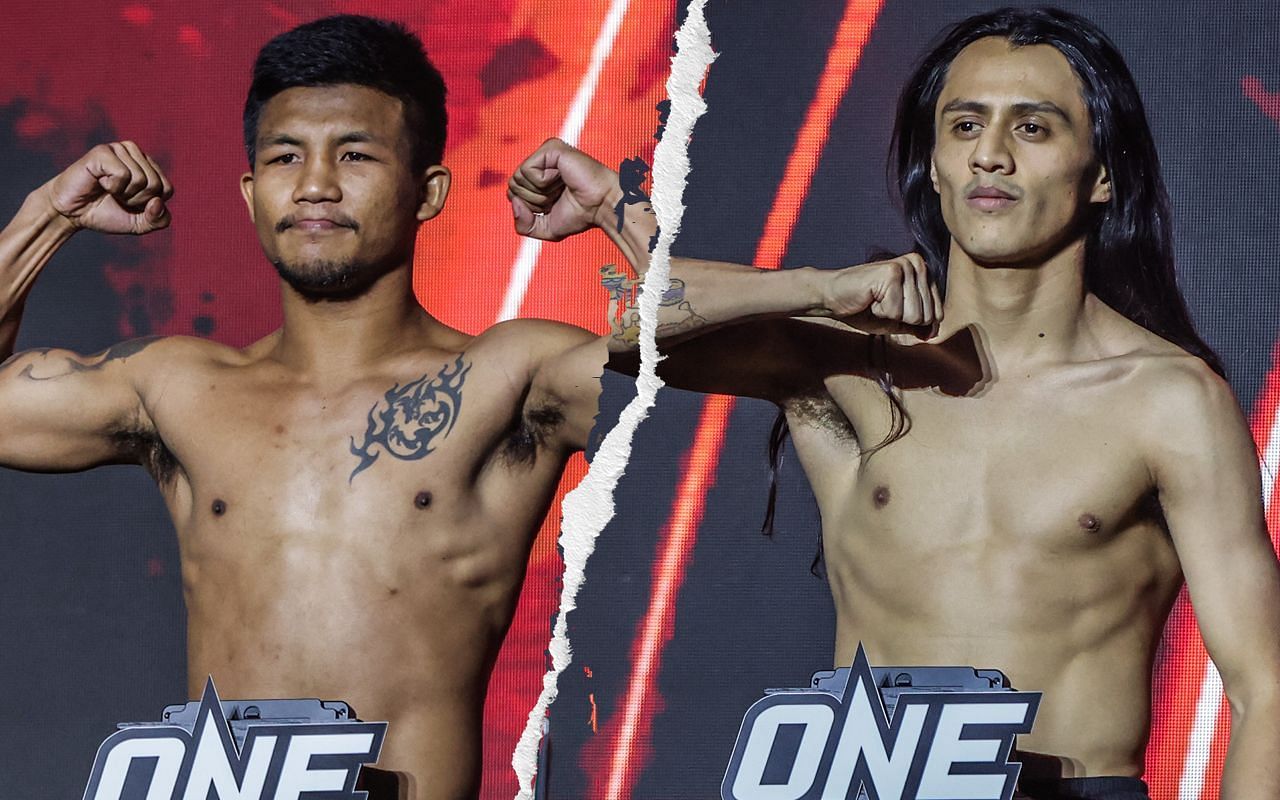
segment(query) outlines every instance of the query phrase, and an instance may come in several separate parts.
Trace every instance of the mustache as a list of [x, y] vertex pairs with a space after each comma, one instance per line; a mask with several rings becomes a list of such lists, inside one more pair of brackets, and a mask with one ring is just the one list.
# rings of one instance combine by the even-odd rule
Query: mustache
[[[336, 211], [321, 218], [331, 221], [337, 225], [355, 230], [359, 230], [359, 225], [353, 218]], [[282, 218], [275, 224], [275, 233], [281, 233], [297, 224], [299, 217], [295, 214], [290, 214]], [[305, 219], [315, 219], [317, 218], [309, 217]]]
[[995, 189], [1005, 193], [1014, 199], [1019, 199], [1022, 195], [1021, 190], [1016, 187], [998, 182], [993, 182], [983, 187], [983, 181], [979, 178], [974, 178], [963, 188], [963, 196], [968, 197], [976, 190], [981, 187]]

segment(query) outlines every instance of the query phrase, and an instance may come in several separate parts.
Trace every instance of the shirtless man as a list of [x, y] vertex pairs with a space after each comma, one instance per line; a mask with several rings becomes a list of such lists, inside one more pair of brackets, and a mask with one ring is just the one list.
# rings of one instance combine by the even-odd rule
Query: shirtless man
[[336, 17], [302, 26], [269, 42], [259, 55], [244, 117], [250, 168], [240, 184], [264, 251], [282, 277], [283, 327], [241, 351], [185, 336], [128, 342], [92, 357], [55, 349], [11, 354], [25, 296], [54, 253], [79, 229], [144, 235], [167, 226], [170, 185], [155, 162], [130, 141], [98, 146], [29, 196], [0, 239], [0, 466], [55, 473], [126, 461], [147, 467], [163, 494], [179, 538], [188, 621], [190, 693], [197, 698], [208, 674], [227, 698], [316, 697], [348, 700], [365, 719], [390, 721], [381, 761], [390, 797], [463, 799], [479, 792], [482, 708], [488, 677], [514, 610], [530, 548], [569, 455], [583, 448], [595, 415], [607, 342], [588, 331], [549, 321], [512, 320], [472, 337], [447, 327], [418, 306], [410, 281], [418, 225], [442, 211], [451, 175], [439, 164], [445, 135], [444, 85], [416, 38], [399, 26], [368, 18]]
[[[1090, 22], [1059, 12], [1006, 10], [966, 20], [947, 33], [907, 83], [898, 125], [900, 184], [920, 253], [844, 270], [759, 271], [739, 265], [675, 259], [672, 274], [684, 283], [684, 303], [663, 306], [659, 329], [670, 334], [660, 374], [675, 387], [768, 399], [782, 407], [819, 506], [826, 563], [837, 616], [835, 664], [848, 665], [860, 640], [873, 664], [967, 664], [1000, 667], [1019, 689], [1044, 692], [1034, 731], [1021, 739], [1024, 792], [1036, 797], [1145, 798], [1141, 777], [1150, 722], [1151, 671], [1164, 622], [1185, 577], [1208, 650], [1219, 667], [1234, 717], [1222, 797], [1280, 797], [1280, 573], [1264, 527], [1257, 457], [1244, 420], [1212, 354], [1193, 332], [1173, 279], [1168, 208], [1140, 98], [1118, 52]], [[616, 175], [554, 140], [527, 159], [510, 182], [518, 229], [549, 240], [573, 233], [598, 205], [608, 209], [621, 198]], [[640, 273], [645, 270], [653, 216], [632, 205], [623, 232], [604, 227]], [[916, 335], [869, 336], [884, 318], [921, 325]], [[723, 326], [743, 313], [774, 318]]]

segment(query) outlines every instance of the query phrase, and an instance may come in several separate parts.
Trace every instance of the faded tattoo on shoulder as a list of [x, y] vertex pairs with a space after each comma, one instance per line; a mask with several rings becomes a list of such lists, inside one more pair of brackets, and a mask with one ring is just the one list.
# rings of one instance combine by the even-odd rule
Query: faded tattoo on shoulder
[[85, 358], [66, 356], [50, 365], [47, 374], [44, 367], [50, 353], [54, 352], [54, 348], [39, 348], [16, 353], [0, 365], [0, 374], [30, 356], [45, 356], [40, 361], [40, 374], [36, 374], [37, 363], [28, 363], [18, 376], [35, 382], [59, 379], [73, 374], [96, 371], [103, 368], [109, 363], [126, 359], [140, 352], [156, 341], [164, 337], [158, 336], [148, 336], [121, 342], [102, 352]]
[[[633, 346], [639, 343], [640, 328], [639, 297], [642, 292], [642, 280], [628, 277], [616, 265], [610, 264], [600, 268], [602, 283], [609, 295], [609, 302], [615, 317], [613, 340]], [[707, 320], [699, 314], [685, 297], [685, 283], [672, 277], [669, 287], [658, 301], [662, 308], [673, 308], [682, 313], [673, 321], [659, 323], [656, 330], [658, 337], [674, 335], [706, 325]]]
[[404, 385], [396, 384], [369, 410], [367, 428], [359, 445], [351, 436], [350, 452], [361, 459], [349, 477], [349, 483], [361, 472], [373, 464], [383, 452], [401, 460], [412, 461], [421, 459], [433, 451], [436, 442], [448, 435], [456, 422], [462, 403], [462, 389], [471, 365], [460, 354], [453, 363], [445, 365], [434, 377], [428, 373]]

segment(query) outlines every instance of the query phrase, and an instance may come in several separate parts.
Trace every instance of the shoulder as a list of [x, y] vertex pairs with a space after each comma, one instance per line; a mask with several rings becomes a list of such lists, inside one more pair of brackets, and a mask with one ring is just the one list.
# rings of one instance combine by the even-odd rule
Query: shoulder
[[1231, 387], [1201, 359], [1175, 348], [1176, 352], [1158, 355], [1148, 355], [1141, 357], [1134, 370], [1134, 381], [1149, 416], [1154, 421], [1183, 426], [1203, 424], [1210, 422], [1233, 422], [1241, 418], [1241, 412]]
[[491, 326], [476, 337], [468, 350], [478, 357], [483, 354], [497, 359], [513, 368], [520, 366], [530, 369], [535, 369], [546, 361], [591, 341], [600, 341], [604, 347], [602, 338], [588, 330], [573, 325], [549, 320], [533, 319], [516, 319], [502, 322]]
[[1148, 416], [1157, 421], [1172, 416], [1185, 419], [1190, 415], [1198, 418], [1238, 414], [1239, 409], [1230, 386], [1205, 361], [1103, 305], [1104, 323], [1095, 329], [1096, 338], [1105, 343], [1108, 350], [1095, 363], [1110, 377], [1122, 377]]
[[1251, 463], [1257, 456], [1247, 422], [1230, 386], [1201, 359], [1174, 348], [1172, 353], [1142, 356], [1133, 372], [1136, 432], [1151, 473], [1162, 486], [1175, 476], [1203, 475], [1223, 472], [1229, 464]]
[[104, 363], [118, 361], [125, 365], [135, 378], [146, 380], [162, 379], [166, 382], [172, 379], [180, 379], [192, 373], [225, 367], [247, 366], [258, 360], [254, 353], [255, 344], [243, 349], [238, 349], [212, 341], [188, 336], [167, 336], [163, 337], [147, 337], [125, 341], [113, 346], [100, 355]]
[[573, 346], [600, 337], [588, 330], [574, 325], [551, 320], [537, 319], [514, 319], [494, 324], [476, 338], [477, 342], [492, 346], [507, 346], [516, 345], [535, 350], [551, 350]]

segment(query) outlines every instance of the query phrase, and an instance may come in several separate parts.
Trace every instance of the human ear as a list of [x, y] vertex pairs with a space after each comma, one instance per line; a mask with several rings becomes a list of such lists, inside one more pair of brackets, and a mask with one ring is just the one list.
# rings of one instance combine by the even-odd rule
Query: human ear
[[416, 216], [419, 222], [424, 222], [436, 216], [443, 208], [451, 184], [451, 174], [447, 167], [440, 165], [432, 165], [423, 173], [420, 185], [420, 201]]
[[1090, 198], [1090, 203], [1109, 203], [1112, 197], [1110, 175], [1105, 165], [1099, 165], [1098, 170], [1098, 174], [1093, 187]]
[[247, 207], [251, 221], [256, 222], [253, 202], [254, 194], [254, 177], [252, 172], [247, 172], [241, 176], [240, 183], [240, 190]]
[[940, 194], [936, 163], [933, 157], [931, 155], [929, 173], [932, 186], [933, 189], [936, 194]]

